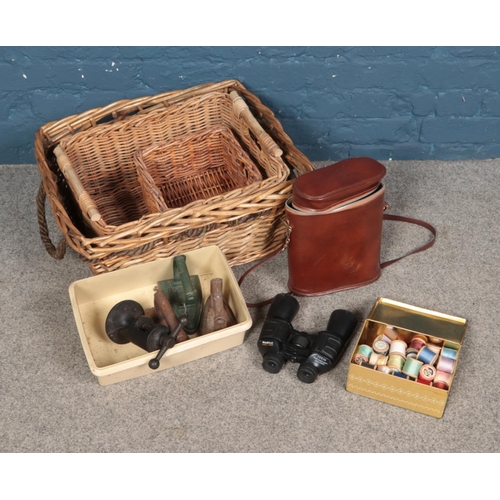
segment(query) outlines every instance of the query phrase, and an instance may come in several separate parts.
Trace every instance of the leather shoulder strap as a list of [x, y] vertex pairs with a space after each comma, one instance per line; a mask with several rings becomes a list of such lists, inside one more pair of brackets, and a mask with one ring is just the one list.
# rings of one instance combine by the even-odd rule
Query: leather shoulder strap
[[418, 225], [427, 229], [432, 233], [433, 237], [428, 243], [418, 248], [407, 254], [397, 258], [381, 263], [381, 268], [384, 268], [408, 256], [416, 253], [421, 252], [433, 246], [435, 242], [437, 236], [437, 232], [435, 228], [430, 224], [424, 221], [416, 219], [396, 215], [386, 214], [384, 212], [383, 219], [388, 220], [405, 222], [413, 224]]
[[[242, 286], [241, 285], [244, 280], [248, 274], [256, 268], [272, 259], [286, 250], [287, 244], [285, 246], [272, 253], [252, 266], [246, 271], [243, 274], [238, 281], [238, 285]], [[252, 308], [257, 308], [262, 307], [271, 303], [273, 299], [269, 299], [256, 303], [246, 303], [247, 307]], [[289, 294], [292, 292], [288, 292]]]

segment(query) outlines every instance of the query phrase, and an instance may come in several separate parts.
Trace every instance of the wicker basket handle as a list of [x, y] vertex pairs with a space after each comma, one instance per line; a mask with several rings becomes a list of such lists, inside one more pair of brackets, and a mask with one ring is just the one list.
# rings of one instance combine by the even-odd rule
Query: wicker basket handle
[[100, 221], [101, 216], [97, 207], [90, 196], [86, 191], [73, 168], [70, 160], [64, 151], [61, 146], [57, 146], [54, 150], [59, 167], [74, 193], [81, 209], [93, 221]]
[[50, 239], [45, 213], [45, 206], [46, 194], [42, 183], [41, 182], [36, 199], [37, 207], [37, 215], [41, 239], [48, 253], [55, 259], [60, 260], [64, 257], [67, 246], [67, 241], [63, 238], [61, 239], [57, 247], [55, 247]]
[[268, 152], [270, 154], [275, 157], [282, 157], [283, 152], [269, 135], [262, 127], [254, 116], [246, 103], [240, 95], [235, 91], [231, 91], [229, 95], [233, 102], [233, 109], [237, 117], [243, 117], [257, 138], [259, 142]]

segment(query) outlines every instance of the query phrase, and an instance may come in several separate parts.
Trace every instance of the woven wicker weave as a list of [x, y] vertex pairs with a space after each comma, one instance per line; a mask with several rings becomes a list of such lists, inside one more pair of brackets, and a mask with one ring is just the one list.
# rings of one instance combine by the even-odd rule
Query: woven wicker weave
[[[205, 130], [213, 125], [227, 125], [239, 137], [251, 156], [264, 170], [267, 184], [281, 183], [288, 177], [289, 171], [281, 159], [259, 148], [259, 144], [250, 137], [251, 130], [246, 120], [236, 113], [235, 102], [228, 94], [208, 93], [152, 111], [146, 115], [138, 114], [123, 121], [107, 124], [77, 133], [67, 139], [62, 139], [55, 152], [61, 170], [67, 179], [77, 201], [80, 205], [85, 222], [96, 235], [114, 234], [122, 225], [139, 219], [149, 213], [143, 197], [134, 159], [137, 152], [156, 144], [185, 137], [190, 134]], [[274, 142], [270, 142], [274, 149], [280, 151]]]
[[[266, 107], [237, 80], [229, 80], [132, 100], [125, 100], [45, 125], [36, 132], [35, 153], [42, 181], [37, 199], [40, 234], [47, 251], [55, 258], [63, 258], [66, 245], [76, 251], [95, 274], [107, 272], [214, 244], [219, 246], [232, 266], [260, 259], [281, 247], [285, 243], [284, 203], [291, 194], [293, 177], [313, 170], [312, 164], [295, 146], [271, 111]], [[140, 190], [134, 159], [136, 152], [153, 144], [176, 139], [208, 128], [215, 125], [229, 126], [241, 146], [263, 174], [263, 180], [218, 196], [216, 201], [198, 200], [184, 207], [174, 208], [159, 213], [149, 214]], [[56, 224], [63, 237], [57, 248], [51, 242], [45, 218], [45, 197], [49, 202]], [[114, 203], [103, 203], [105, 195], [112, 196]], [[129, 206], [122, 200], [133, 200]], [[65, 175], [66, 165], [71, 167]]]
[[[172, 208], [182, 207], [196, 200], [205, 199], [215, 202], [217, 196], [262, 180], [262, 176], [259, 170], [239, 144], [230, 129], [226, 126], [218, 125], [178, 139], [154, 145], [136, 153], [135, 161], [145, 203], [150, 213], [162, 212]], [[246, 191], [242, 189], [242, 194]]]

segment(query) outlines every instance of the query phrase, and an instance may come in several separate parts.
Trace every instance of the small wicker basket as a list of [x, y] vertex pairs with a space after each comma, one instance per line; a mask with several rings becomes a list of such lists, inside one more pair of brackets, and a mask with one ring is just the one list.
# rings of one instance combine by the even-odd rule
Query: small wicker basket
[[[49, 254], [58, 259], [63, 258], [67, 245], [76, 251], [95, 275], [181, 253], [200, 247], [217, 245], [232, 266], [261, 259], [284, 245], [286, 238], [284, 207], [286, 199], [291, 195], [293, 178], [313, 170], [312, 164], [295, 146], [271, 111], [238, 81], [228, 80], [131, 100], [125, 100], [46, 124], [37, 131], [35, 138], [35, 154], [42, 181], [37, 198], [38, 219], [41, 238]], [[263, 180], [208, 199], [197, 200], [184, 206], [150, 214], [143, 197], [134, 160], [137, 151], [207, 129], [216, 125], [228, 126], [241, 147], [261, 172]], [[45, 215], [45, 200], [48, 199], [57, 226], [63, 236], [57, 247], [51, 242]]]
[[146, 205], [150, 213], [162, 212], [172, 208], [182, 207], [192, 202], [203, 199], [210, 199], [214, 203], [215, 197], [236, 189], [242, 188], [253, 183], [262, 181], [262, 176], [259, 170], [239, 144], [228, 126], [218, 125], [174, 140], [151, 146], [136, 153], [135, 160], [139, 180]]

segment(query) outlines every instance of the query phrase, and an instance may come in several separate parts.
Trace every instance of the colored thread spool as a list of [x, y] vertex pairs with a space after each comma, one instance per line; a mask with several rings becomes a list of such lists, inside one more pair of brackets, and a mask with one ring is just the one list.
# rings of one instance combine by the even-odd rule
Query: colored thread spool
[[387, 354], [389, 350], [389, 343], [383, 340], [376, 340], [373, 345], [373, 349], [375, 353], [382, 354]]
[[433, 343], [434, 344], [440, 344], [442, 342], [442, 338], [441, 340], [440, 338], [431, 336], [430, 338], [429, 336], [429, 342]]
[[380, 354], [373, 352], [370, 356], [368, 362], [373, 365], [377, 365]]
[[371, 369], [376, 369], [376, 365], [370, 364], [371, 363], [361, 362], [360, 366], [365, 367]]
[[377, 368], [377, 370], [383, 373], [388, 374], [392, 374], [393, 372], [393, 370], [389, 367], [386, 365], [378, 365]]
[[384, 333], [392, 342], [392, 340], [396, 340], [398, 337], [398, 332], [394, 327], [388, 326], [387, 326], [385, 331]]
[[378, 359], [377, 364], [379, 366], [383, 366], [387, 365], [388, 360], [388, 356], [386, 355], [380, 355]]
[[440, 389], [448, 390], [450, 385], [451, 379], [451, 375], [448, 373], [437, 370], [433, 383], [433, 387]]
[[419, 338], [414, 337], [411, 341], [409, 346], [408, 349], [416, 350], [417, 352], [425, 346], [427, 344], [422, 339], [418, 337]]
[[416, 359], [411, 358], [407, 358], [401, 371], [407, 375], [413, 378], [417, 378], [419, 373], [420, 368], [423, 366], [423, 362]]
[[432, 383], [432, 381], [424, 379], [419, 376], [417, 379], [417, 382], [422, 384], [429, 385], [429, 387]]
[[426, 381], [430, 383], [429, 384], [433, 381], [435, 377], [437, 372], [436, 368], [431, 365], [427, 364], [425, 364], [420, 367], [418, 378]]
[[419, 352], [417, 356], [417, 359], [425, 364], [428, 364], [433, 365], [435, 362], [438, 356], [438, 354], [433, 351], [426, 346], [419, 351]]
[[447, 390], [449, 389], [449, 387], [446, 383], [442, 382], [434, 382], [432, 386], [438, 389]]
[[456, 360], [458, 351], [455, 349], [444, 347], [443, 346], [442, 352], [442, 356], [455, 360]]
[[427, 344], [426, 347], [435, 353], [439, 356], [439, 355], [441, 352], [441, 347], [440, 347], [437, 345], [431, 344]]
[[404, 357], [406, 357], [406, 353], [407, 345], [404, 341], [400, 340], [393, 340], [390, 346], [389, 353], [390, 354], [398, 354]]
[[381, 340], [387, 342], [389, 344], [391, 343], [392, 339], [391, 339], [384, 334], [381, 334], [376, 337], [375, 341], [377, 341]]
[[428, 341], [428, 337], [422, 334], [416, 334], [413, 336], [413, 340], [418, 339], [425, 343], [429, 342]]
[[361, 364], [361, 362], [368, 362], [370, 357], [373, 352], [372, 348], [366, 344], [362, 344], [358, 346], [358, 347], [355, 354], [354, 353], [353, 359], [354, 363], [359, 364]]
[[452, 373], [453, 373], [455, 362], [453, 359], [442, 356], [441, 356], [438, 361], [437, 366], [437, 370], [451, 374]]
[[387, 363], [388, 367], [393, 369], [394, 370], [401, 371], [403, 367], [405, 362], [405, 358], [399, 354], [391, 354]]
[[393, 371], [393, 375], [400, 378], [407, 379], [408, 379], [408, 377], [405, 373], [401, 372], [399, 372], [395, 371], [394, 373]]

